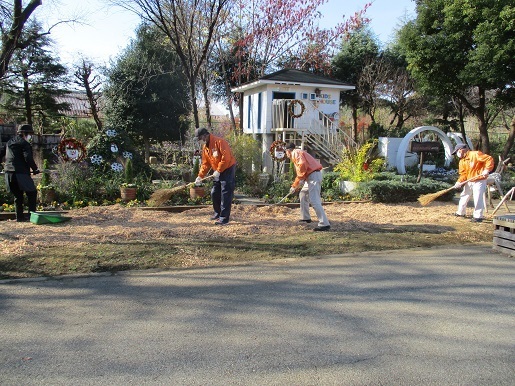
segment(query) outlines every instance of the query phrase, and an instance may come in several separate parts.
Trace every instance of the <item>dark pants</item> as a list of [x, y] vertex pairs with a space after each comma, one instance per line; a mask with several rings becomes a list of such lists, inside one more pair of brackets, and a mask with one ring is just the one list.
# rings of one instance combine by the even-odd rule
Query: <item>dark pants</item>
[[[7, 172], [5, 175], [6, 184], [9, 190], [14, 196], [14, 202], [16, 213], [16, 221], [24, 221], [25, 219], [23, 211], [24, 197], [24, 193], [27, 195], [29, 211], [29, 214], [36, 211], [37, 195], [37, 190], [32, 188], [30, 184], [24, 183], [29, 186], [25, 188], [29, 190], [23, 190], [23, 185], [21, 188], [16, 174]], [[27, 177], [32, 181], [30, 176]], [[32, 182], [32, 186], [34, 185]]]
[[214, 215], [219, 216], [219, 220], [225, 223], [229, 222], [230, 215], [233, 196], [234, 196], [235, 182], [235, 177], [236, 165], [234, 165], [220, 174], [219, 181], [214, 181], [211, 193], [212, 202], [213, 202]]

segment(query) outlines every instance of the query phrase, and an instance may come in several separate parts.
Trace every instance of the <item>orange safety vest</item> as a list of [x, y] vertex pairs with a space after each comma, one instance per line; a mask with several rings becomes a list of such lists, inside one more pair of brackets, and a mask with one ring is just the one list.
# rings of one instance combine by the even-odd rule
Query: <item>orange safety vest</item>
[[296, 171], [296, 177], [294, 182], [292, 185], [293, 188], [297, 188], [301, 180], [306, 181], [308, 177], [312, 172], [322, 170], [322, 166], [315, 158], [305, 151], [299, 149], [295, 149], [291, 151], [291, 159], [295, 167]]
[[[458, 182], [462, 182], [481, 175], [484, 170], [488, 170], [490, 173], [494, 168], [494, 162], [493, 157], [480, 151], [468, 151], [464, 158], [460, 159], [459, 164], [459, 175]], [[477, 178], [478, 181], [487, 177]]]
[[211, 168], [221, 173], [230, 167], [236, 164], [236, 160], [232, 152], [228, 143], [225, 139], [209, 134], [209, 144], [203, 145], [202, 152], [202, 162], [198, 177], [204, 178]]

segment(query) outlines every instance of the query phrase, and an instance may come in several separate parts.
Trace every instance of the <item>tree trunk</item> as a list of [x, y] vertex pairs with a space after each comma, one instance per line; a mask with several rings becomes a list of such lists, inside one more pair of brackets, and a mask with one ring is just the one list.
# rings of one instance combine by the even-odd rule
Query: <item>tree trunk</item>
[[150, 143], [149, 138], [145, 136], [143, 139], [144, 141], [144, 155], [145, 163], [149, 164], [150, 152]]
[[14, 0], [14, 13], [11, 26], [8, 32], [4, 32], [2, 38], [2, 47], [0, 53], [0, 79], [3, 78], [8, 70], [9, 63], [18, 44], [18, 40], [21, 35], [25, 23], [38, 6], [42, 5], [42, 0], [31, 0], [29, 4], [22, 10], [22, 0]]
[[358, 121], [357, 117], [358, 115], [357, 111], [358, 109], [356, 104], [354, 103], [352, 103], [352, 118], [353, 124], [352, 122], [353, 138], [356, 143], [360, 142], [358, 140]]
[[207, 80], [205, 76], [201, 76], [202, 91], [205, 103], [205, 107], [206, 121], [207, 128], [211, 128], [212, 126], [212, 120], [210, 112], [210, 103], [208, 89]]
[[515, 115], [512, 119], [509, 129], [509, 135], [502, 152], [502, 159], [504, 160], [508, 158], [510, 152], [515, 140]]
[[23, 80], [24, 100], [25, 106], [26, 122], [31, 125], [33, 124], [32, 113], [32, 106], [29, 85], [28, 75], [26, 70], [23, 70], [22, 75]]
[[483, 88], [479, 88], [478, 93], [479, 91], [479, 104], [477, 109], [475, 109], [475, 114], [479, 122], [479, 131], [480, 137], [481, 151], [486, 154], [490, 154], [490, 147], [488, 131], [488, 127], [486, 117], [486, 104], [485, 91]]
[[192, 101], [193, 116], [194, 118], [195, 128], [199, 128], [200, 124], [198, 110], [195, 84], [191, 81], [189, 82], [190, 88], [190, 94]]

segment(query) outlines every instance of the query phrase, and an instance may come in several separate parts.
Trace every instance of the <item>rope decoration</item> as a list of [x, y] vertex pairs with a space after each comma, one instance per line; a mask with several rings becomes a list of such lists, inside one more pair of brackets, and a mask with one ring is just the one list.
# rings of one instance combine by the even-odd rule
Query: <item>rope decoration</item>
[[[305, 111], [305, 107], [304, 103], [300, 100], [292, 100], [289, 104], [288, 108], [288, 112], [291, 117], [293, 118], [297, 118], [301, 117], [304, 113]], [[299, 114], [295, 114], [295, 105], [298, 103], [301, 109], [301, 110]]]

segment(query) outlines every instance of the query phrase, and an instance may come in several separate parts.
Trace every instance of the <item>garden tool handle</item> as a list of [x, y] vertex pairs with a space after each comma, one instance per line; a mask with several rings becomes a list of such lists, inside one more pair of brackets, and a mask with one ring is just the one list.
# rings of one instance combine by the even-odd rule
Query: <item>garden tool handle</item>
[[[206, 180], [215, 177], [212, 175], [208, 175], [210, 176], [207, 176], [201, 179], [201, 181], [205, 181]], [[192, 182], [186, 185], [189, 187], [192, 186], [196, 183], [194, 182]]]

